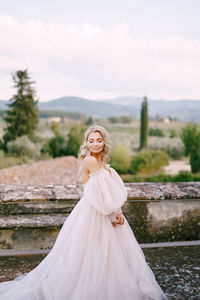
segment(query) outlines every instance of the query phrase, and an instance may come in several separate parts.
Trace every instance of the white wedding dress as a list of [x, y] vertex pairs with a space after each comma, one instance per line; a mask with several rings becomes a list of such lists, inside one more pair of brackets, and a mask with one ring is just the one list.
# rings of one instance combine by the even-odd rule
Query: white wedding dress
[[64, 223], [58, 235], [55, 243], [51, 251], [37, 267], [30, 272], [17, 277], [14, 280], [0, 283], [0, 300], [116, 300], [155, 300], [168, 299], [157, 282], [151, 269], [145, 260], [145, 257], [141, 248], [137, 241], [131, 228], [124, 215], [124, 224], [114, 227], [111, 222], [115, 217], [117, 212], [122, 212], [121, 207], [127, 199], [127, 191], [121, 178], [115, 170], [108, 165], [107, 169], [103, 167], [94, 173], [90, 173], [90, 179], [83, 185], [84, 193], [80, 200], [71, 212]]

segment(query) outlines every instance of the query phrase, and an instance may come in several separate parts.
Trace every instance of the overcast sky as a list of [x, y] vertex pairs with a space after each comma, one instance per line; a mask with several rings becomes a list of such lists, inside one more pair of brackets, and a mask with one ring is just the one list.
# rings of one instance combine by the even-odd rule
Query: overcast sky
[[36, 83], [37, 96], [43, 101], [70, 95], [98, 99], [122, 96], [146, 96], [152, 99], [165, 99], [169, 100], [188, 99], [200, 99], [200, 0], [194, 0], [97, 0], [14, 0], [0, 1], [0, 99], [5, 100], [9, 99], [13, 93], [11, 73], [19, 69], [28, 68], [32, 78]]

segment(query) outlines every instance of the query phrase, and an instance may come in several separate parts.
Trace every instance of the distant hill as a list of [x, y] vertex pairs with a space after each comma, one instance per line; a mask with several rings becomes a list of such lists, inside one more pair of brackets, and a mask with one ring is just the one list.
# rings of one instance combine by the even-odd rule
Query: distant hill
[[4, 101], [0, 100], [0, 110], [7, 110], [8, 109], [7, 105], [9, 101]]
[[[128, 115], [139, 118], [142, 98], [138, 97], [121, 97], [110, 99], [102, 99], [93, 101], [88, 99], [78, 97], [68, 96], [45, 102], [39, 102], [39, 107], [40, 111], [55, 111], [78, 112], [83, 113], [88, 116], [92, 116], [98, 118], [113, 116]], [[148, 99], [149, 107], [149, 116], [154, 117], [157, 115], [164, 117], [170, 116], [171, 117], [177, 117], [181, 121], [194, 122], [200, 122], [200, 100], [179, 100], [173, 101]], [[8, 109], [6, 105], [9, 101], [0, 101], [0, 110]]]

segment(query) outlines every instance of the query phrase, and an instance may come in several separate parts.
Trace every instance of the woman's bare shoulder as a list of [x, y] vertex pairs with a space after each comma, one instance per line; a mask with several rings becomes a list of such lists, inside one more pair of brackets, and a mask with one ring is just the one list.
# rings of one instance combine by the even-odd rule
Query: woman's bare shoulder
[[93, 172], [97, 171], [100, 167], [101, 169], [101, 166], [96, 158], [90, 155], [87, 155], [83, 160], [83, 168], [84, 170], [88, 170], [89, 172]]

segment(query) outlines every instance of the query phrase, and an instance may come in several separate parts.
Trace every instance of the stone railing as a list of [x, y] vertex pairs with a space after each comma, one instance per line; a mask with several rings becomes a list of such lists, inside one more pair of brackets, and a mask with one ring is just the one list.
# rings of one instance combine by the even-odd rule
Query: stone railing
[[[22, 250], [51, 248], [63, 223], [74, 207], [83, 195], [82, 185], [8, 185], [0, 184], [0, 250], [9, 249]], [[193, 240], [200, 240], [200, 182], [190, 182], [188, 183], [126, 183], [128, 194], [128, 200], [122, 208], [123, 212], [133, 231], [139, 243], [144, 243], [174, 241]]]

